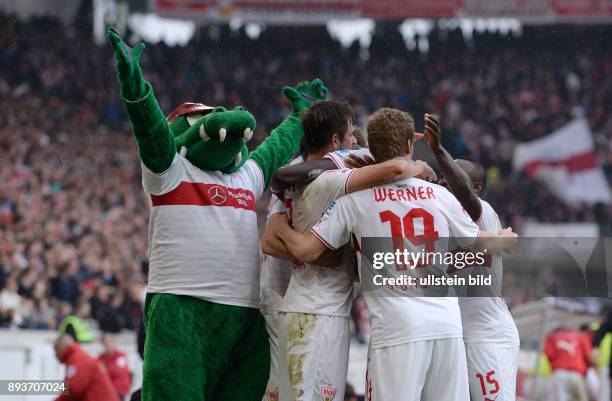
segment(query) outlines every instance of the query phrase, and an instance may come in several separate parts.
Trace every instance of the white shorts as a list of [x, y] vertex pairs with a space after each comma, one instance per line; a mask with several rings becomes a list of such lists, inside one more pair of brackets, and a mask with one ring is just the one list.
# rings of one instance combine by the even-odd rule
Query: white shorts
[[518, 365], [519, 345], [485, 344], [466, 344], [466, 352], [471, 400], [476, 401], [496, 400], [497, 401], [515, 401], [516, 395], [516, 384]]
[[269, 379], [263, 399], [263, 401], [291, 401], [289, 379], [285, 356], [286, 338], [286, 331], [283, 322], [281, 312], [263, 312], [266, 324], [266, 328], [269, 336], [270, 352], [271, 359]]
[[366, 377], [366, 401], [469, 401], [469, 388], [464, 344], [461, 338], [418, 341], [389, 347], [370, 349]]
[[577, 372], [559, 369], [553, 372], [553, 381], [557, 396], [555, 401], [588, 401], [586, 386], [586, 381], [584, 376]]
[[343, 399], [346, 385], [349, 353], [349, 318], [288, 312], [283, 314], [283, 318], [286, 329], [286, 360], [290, 385], [293, 397], [290, 401], [337, 401]]

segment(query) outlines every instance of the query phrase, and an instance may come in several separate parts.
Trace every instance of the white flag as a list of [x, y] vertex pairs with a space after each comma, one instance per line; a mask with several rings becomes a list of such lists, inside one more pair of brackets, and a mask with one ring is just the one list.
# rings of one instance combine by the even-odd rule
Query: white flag
[[537, 140], [517, 145], [513, 157], [513, 165], [515, 170], [521, 170], [545, 183], [552, 192], [562, 199], [569, 203], [595, 203], [599, 202], [608, 203], [612, 202], [612, 195], [606, 178], [601, 167], [597, 164], [597, 157], [591, 132], [586, 119], [580, 118], [572, 121], [547, 136]]

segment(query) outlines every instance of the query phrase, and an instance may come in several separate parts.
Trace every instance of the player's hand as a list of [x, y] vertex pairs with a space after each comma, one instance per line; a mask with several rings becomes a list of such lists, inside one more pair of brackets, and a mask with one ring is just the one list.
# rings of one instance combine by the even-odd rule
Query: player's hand
[[501, 230], [500, 232], [500, 236], [506, 238], [516, 238], [519, 236], [515, 233], [514, 233], [511, 227], [507, 227], [507, 228]]
[[133, 48], [128, 47], [113, 26], [107, 28], [106, 36], [114, 50], [117, 74], [119, 81], [121, 90], [121, 94], [125, 99], [132, 100], [137, 100], [145, 96], [147, 88], [146, 83], [143, 78], [142, 71], [139, 63], [141, 54], [145, 47], [144, 43], [140, 43]]
[[323, 81], [317, 78], [311, 81], [305, 81], [301, 82], [294, 87], [290, 87], [288, 86], [283, 88], [283, 93], [288, 99], [291, 102], [293, 111], [297, 113], [310, 107], [315, 102], [322, 100], [326, 100], [328, 95], [328, 90]]
[[425, 127], [424, 134], [425, 140], [429, 148], [432, 150], [439, 148], [441, 145], [441, 131], [439, 119], [438, 115], [430, 114], [425, 113]]
[[426, 162], [420, 160], [416, 160], [412, 162], [417, 165], [417, 168], [422, 171], [415, 177], [428, 181], [433, 182], [437, 181], [437, 176], [435, 172]]
[[354, 154], [350, 154], [342, 160], [348, 168], [359, 168], [374, 164], [376, 163], [373, 158], [366, 154], [363, 155], [363, 157]]
[[502, 252], [508, 252], [508, 253], [517, 249], [519, 245], [518, 235], [512, 231], [512, 227], [508, 227], [501, 230], [499, 234], [502, 242]]
[[268, 227], [271, 231], [276, 237], [282, 237], [283, 230], [290, 229], [289, 221], [288, 216], [286, 212], [279, 212], [281, 213], [276, 213], [270, 216], [268, 220]]

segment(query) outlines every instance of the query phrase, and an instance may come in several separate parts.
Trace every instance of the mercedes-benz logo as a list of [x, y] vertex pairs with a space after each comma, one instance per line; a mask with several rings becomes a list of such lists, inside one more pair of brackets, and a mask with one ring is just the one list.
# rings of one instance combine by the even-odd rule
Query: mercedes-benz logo
[[221, 186], [216, 185], [211, 187], [208, 191], [208, 195], [213, 204], [218, 205], [222, 204], [226, 201], [227, 195], [226, 190], [225, 188]]

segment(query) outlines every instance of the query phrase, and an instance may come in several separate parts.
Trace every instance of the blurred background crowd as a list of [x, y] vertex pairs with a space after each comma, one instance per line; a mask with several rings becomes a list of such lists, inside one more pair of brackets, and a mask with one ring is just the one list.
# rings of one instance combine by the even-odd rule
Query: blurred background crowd
[[[445, 147], [453, 154], [480, 160], [487, 169], [489, 188], [486, 197], [500, 214], [502, 221], [518, 230], [525, 221], [597, 222], [603, 235], [610, 234], [610, 205], [565, 205], [539, 184], [512, 170], [512, 152], [517, 143], [545, 136], [575, 116], [586, 116], [595, 138], [598, 155], [609, 182], [612, 173], [612, 55], [607, 49], [612, 28], [599, 26], [525, 27], [519, 36], [477, 33], [467, 42], [459, 30], [443, 32], [434, 29], [429, 35], [429, 51], [408, 50], [395, 25], [380, 24], [367, 51], [356, 45], [345, 48], [332, 39], [323, 27], [274, 27], [264, 30], [258, 39], [251, 39], [241, 30], [231, 31], [227, 26], [200, 30], [187, 47], [149, 46], [141, 61], [146, 80], [151, 81], [164, 112], [168, 113], [185, 101], [199, 101], [211, 105], [245, 105], [258, 121], [254, 146], [290, 111], [280, 91], [283, 85], [320, 76], [326, 83], [334, 99], [345, 99], [353, 105], [359, 125], [364, 127], [368, 114], [385, 105], [412, 112], [421, 130], [423, 112], [441, 115]], [[55, 329], [64, 316], [75, 314], [110, 333], [138, 326], [146, 286], [148, 205], [142, 190], [135, 142], [131, 139], [129, 123], [121, 105], [111, 48], [93, 44], [88, 24], [67, 26], [48, 16], [20, 23], [12, 15], [0, 15], [0, 208], [0, 327]], [[357, 302], [354, 314], [358, 328], [365, 317], [363, 301]], [[266, 206], [266, 198], [259, 203], [261, 217]]]

